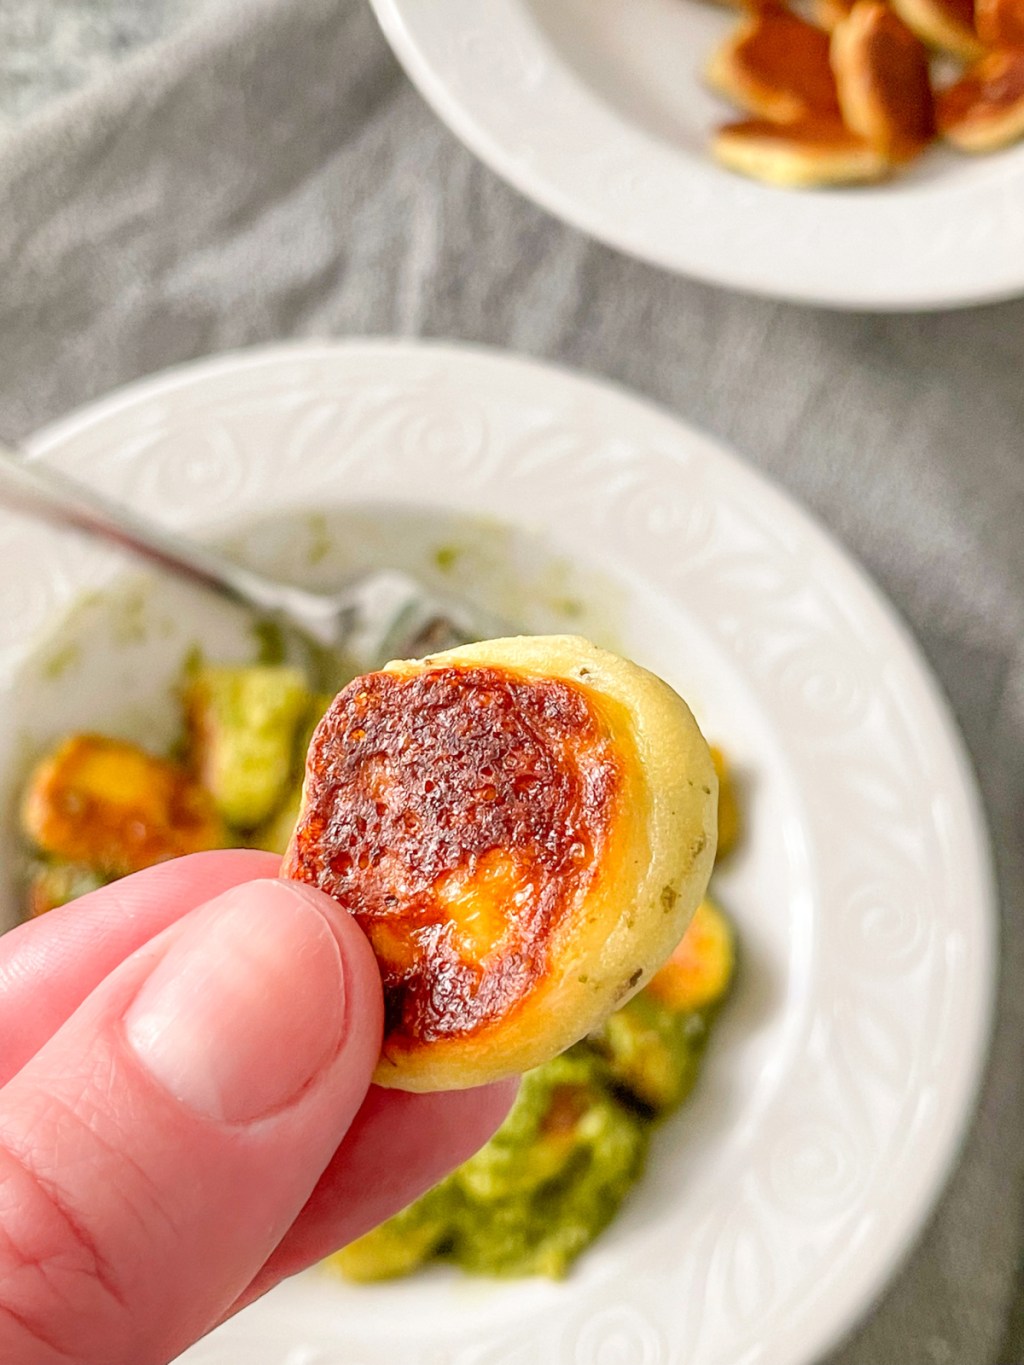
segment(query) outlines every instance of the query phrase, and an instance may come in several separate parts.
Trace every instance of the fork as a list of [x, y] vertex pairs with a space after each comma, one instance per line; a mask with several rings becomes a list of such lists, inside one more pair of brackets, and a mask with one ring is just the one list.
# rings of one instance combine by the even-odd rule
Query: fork
[[389, 659], [419, 657], [463, 643], [519, 633], [508, 622], [461, 599], [429, 591], [411, 575], [395, 569], [370, 570], [351, 579], [335, 593], [319, 593], [279, 581], [235, 563], [215, 551], [168, 530], [48, 466], [21, 458], [11, 449], [0, 444], [0, 502], [12, 510], [106, 541], [252, 610], [260, 619], [274, 621], [323, 649], [346, 653], [365, 668], [378, 667]]

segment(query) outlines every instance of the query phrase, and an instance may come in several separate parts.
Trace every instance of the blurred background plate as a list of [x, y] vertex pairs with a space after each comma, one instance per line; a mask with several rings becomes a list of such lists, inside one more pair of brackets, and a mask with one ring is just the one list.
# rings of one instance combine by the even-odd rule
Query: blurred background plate
[[792, 192], [748, 181], [713, 164], [707, 146], [710, 130], [733, 114], [702, 86], [700, 73], [712, 50], [736, 23], [736, 12], [699, 0], [448, 0], [372, 0], [383, 29], [411, 78], [442, 119], [491, 168], [548, 211], [606, 243], [659, 266], [713, 283], [768, 296], [853, 309], [935, 309], [1012, 297], [1024, 292], [1024, 144], [976, 159], [937, 147], [886, 184], [838, 190]]
[[[636, 1365], [805, 1365], [833, 1343], [877, 1295], [929, 1212], [957, 1150], [976, 1093], [991, 1017], [995, 929], [986, 839], [961, 742], [913, 643], [867, 579], [807, 515], [735, 457], [658, 409], [603, 384], [513, 357], [440, 345], [359, 342], [297, 345], [205, 361], [135, 385], [45, 430], [31, 453], [175, 525], [231, 541], [241, 558], [322, 585], [362, 564], [390, 561], [437, 578], [540, 631], [573, 623], [663, 674], [689, 699], [707, 734], [724, 746], [742, 778], [749, 836], [717, 878], [717, 894], [738, 923], [742, 955], [739, 987], [722, 1016], [695, 1098], [657, 1133], [648, 1173], [621, 1217], [566, 1282], [473, 1282], [442, 1270], [395, 1284], [356, 1288], [314, 1271], [284, 1286], [187, 1353], [191, 1365]], [[72, 725], [111, 725], [159, 741], [173, 726], [172, 689], [191, 644], [235, 655], [247, 642], [222, 605], [153, 579], [142, 588], [113, 555], [5, 516], [0, 527], [0, 870], [14, 862], [13, 797], [33, 750]], [[13, 887], [0, 887], [5, 922], [16, 919]]]

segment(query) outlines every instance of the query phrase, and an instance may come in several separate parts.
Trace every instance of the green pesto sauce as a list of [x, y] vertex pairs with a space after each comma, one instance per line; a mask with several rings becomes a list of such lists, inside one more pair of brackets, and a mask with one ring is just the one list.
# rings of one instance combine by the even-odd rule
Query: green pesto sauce
[[564, 1277], [578, 1257], [613, 1220], [643, 1170], [652, 1128], [688, 1095], [696, 1079], [711, 1020], [711, 1011], [676, 1012], [643, 992], [614, 1015], [599, 1033], [525, 1076], [512, 1111], [495, 1137], [452, 1175], [413, 1204], [333, 1257], [332, 1264], [351, 1280], [366, 1282], [409, 1274], [430, 1260], [450, 1261], [469, 1273], [505, 1277], [531, 1276]]
[[435, 566], [443, 573], [451, 573], [462, 553], [460, 546], [450, 544], [446, 544], [435, 549], [433, 557]]
[[309, 713], [313, 700], [302, 671], [285, 666], [228, 667], [203, 665], [193, 673], [184, 691], [184, 703], [193, 752], [193, 765], [228, 826], [243, 831], [257, 827], [272, 816], [285, 797], [293, 771], [293, 759], [297, 734]]
[[119, 610], [112, 626], [112, 637], [115, 644], [119, 646], [138, 644], [145, 641], [147, 633], [147, 620], [150, 604], [147, 586], [143, 583], [122, 594], [119, 604]]
[[284, 663], [286, 656], [286, 647], [284, 631], [279, 622], [264, 618], [253, 622], [251, 629], [257, 647], [256, 663], [263, 666], [276, 666]]
[[44, 677], [49, 680], [57, 680], [79, 664], [81, 656], [81, 648], [77, 642], [69, 642], [45, 658], [42, 664], [42, 672]]
[[316, 512], [308, 515], [307, 526], [309, 540], [307, 552], [307, 561], [310, 566], [315, 567], [324, 561], [331, 553], [334, 543], [327, 517], [322, 513]]

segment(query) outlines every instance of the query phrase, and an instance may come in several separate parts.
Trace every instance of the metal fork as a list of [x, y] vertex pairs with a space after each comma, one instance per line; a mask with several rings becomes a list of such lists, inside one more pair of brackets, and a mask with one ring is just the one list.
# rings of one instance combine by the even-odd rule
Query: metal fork
[[48, 466], [25, 460], [0, 444], [0, 502], [15, 511], [76, 530], [129, 551], [253, 611], [260, 619], [276, 621], [322, 649], [344, 652], [364, 668], [376, 668], [391, 658], [416, 658], [473, 640], [495, 638], [519, 633], [506, 621], [459, 599], [429, 591], [412, 576], [394, 569], [374, 570], [355, 577], [334, 594], [318, 593], [279, 581], [231, 562], [216, 552], [157, 525]]

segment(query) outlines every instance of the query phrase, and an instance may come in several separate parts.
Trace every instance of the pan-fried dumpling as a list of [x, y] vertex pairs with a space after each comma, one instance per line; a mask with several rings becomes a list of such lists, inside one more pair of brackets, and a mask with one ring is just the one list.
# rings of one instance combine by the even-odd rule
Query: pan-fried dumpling
[[417, 1091], [469, 1087], [530, 1069], [571, 1045], [645, 984], [676, 946], [705, 890], [715, 855], [717, 780], [708, 747], [684, 701], [656, 676], [575, 636], [517, 637], [465, 646], [418, 661], [395, 662], [348, 685], [329, 707], [310, 744], [300, 813], [282, 873], [320, 887], [354, 915], [376, 950], [386, 1005], [384, 1047], [374, 1080], [383, 1085]]

